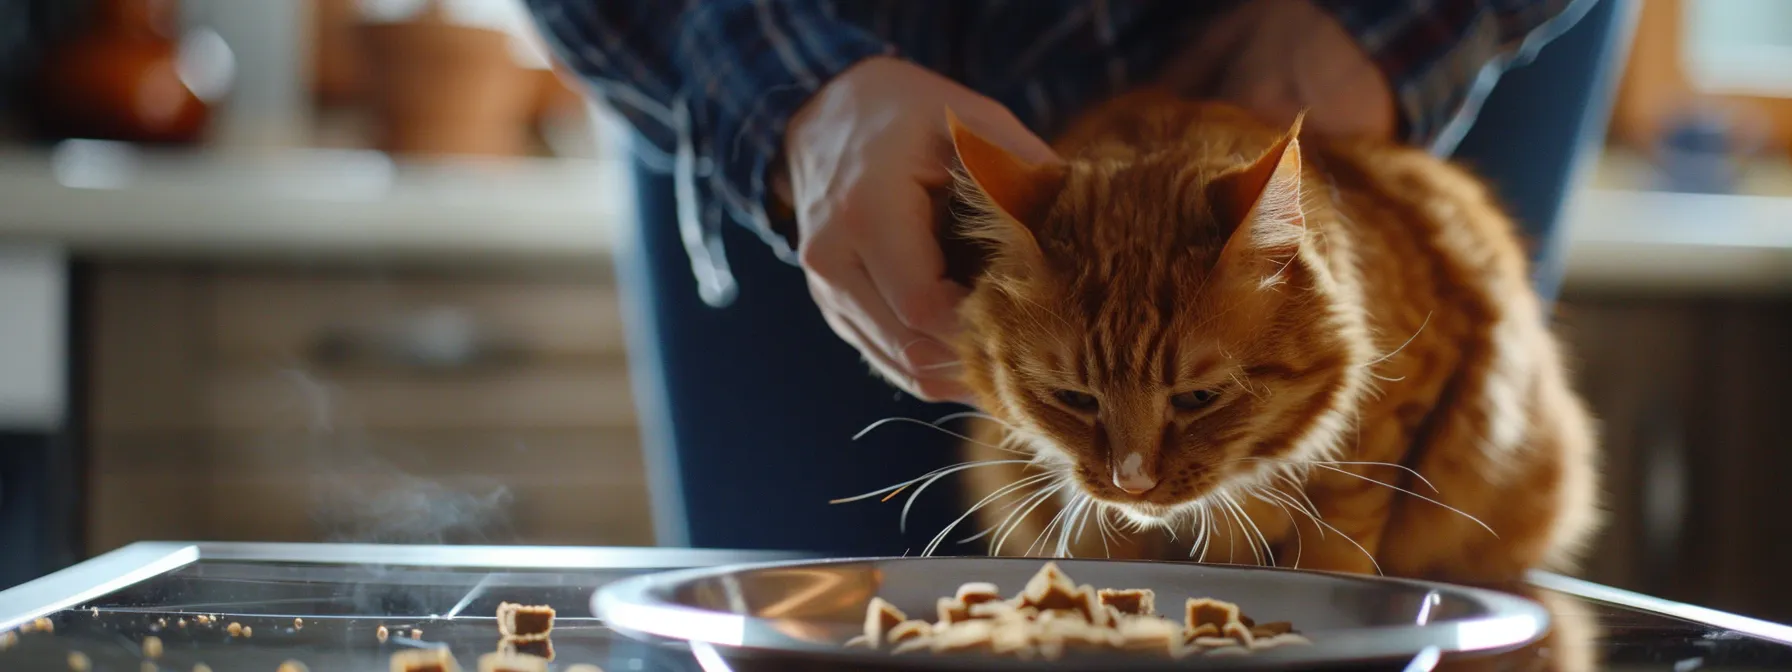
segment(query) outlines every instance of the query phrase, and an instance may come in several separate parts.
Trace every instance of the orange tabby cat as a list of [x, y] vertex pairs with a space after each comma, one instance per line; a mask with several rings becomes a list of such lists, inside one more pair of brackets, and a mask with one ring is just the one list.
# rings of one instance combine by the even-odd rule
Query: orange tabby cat
[[1187, 559], [1477, 581], [1510, 579], [1533, 567], [1568, 568], [1597, 520], [1592, 422], [1570, 386], [1512, 225], [1474, 178], [1423, 151], [1382, 143], [1322, 143], [1266, 126], [1231, 107], [1141, 92], [1105, 105], [1058, 141], [1059, 163], [1029, 166], [950, 119], [962, 171], [963, 233], [989, 251], [962, 311], [968, 330], [955, 345], [965, 362], [965, 380], [995, 422], [979, 429], [971, 458], [1031, 461], [970, 470], [971, 492], [985, 527], [1007, 522], [989, 537], [1001, 553]]

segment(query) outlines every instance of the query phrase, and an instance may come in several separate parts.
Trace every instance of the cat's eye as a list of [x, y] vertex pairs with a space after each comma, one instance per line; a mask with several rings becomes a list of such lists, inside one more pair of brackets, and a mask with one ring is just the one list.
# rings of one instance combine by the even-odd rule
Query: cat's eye
[[1087, 393], [1065, 389], [1060, 389], [1053, 393], [1054, 398], [1064, 405], [1072, 409], [1085, 412], [1092, 412], [1098, 409], [1099, 403], [1095, 397]]
[[1179, 393], [1171, 396], [1171, 403], [1177, 410], [1197, 410], [1205, 407], [1213, 402], [1219, 395], [1218, 391], [1203, 389]]

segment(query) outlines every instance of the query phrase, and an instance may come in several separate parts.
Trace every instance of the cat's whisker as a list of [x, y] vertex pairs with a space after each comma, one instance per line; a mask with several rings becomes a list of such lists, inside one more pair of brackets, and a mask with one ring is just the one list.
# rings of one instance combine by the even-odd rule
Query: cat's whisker
[[932, 429], [976, 445], [1006, 452], [1017, 453], [1022, 452], [1012, 448], [980, 441], [964, 434], [941, 427], [937, 424], [914, 418], [897, 416], [880, 419], [872, 423], [861, 430], [852, 437], [852, 441], [858, 441], [871, 432], [890, 424], [901, 423], [912, 424]]
[[916, 370], [925, 371], [932, 371], [961, 368], [965, 365], [960, 361], [950, 361], [931, 364], [915, 366]]
[[1012, 432], [1016, 429], [1012, 424], [988, 413], [972, 410], [968, 410], [947, 414], [935, 419], [932, 424], [941, 425], [958, 419], [971, 418], [985, 420], [996, 424]]
[[1028, 500], [1031, 503], [1011, 514], [1008, 529], [998, 534], [991, 548], [995, 554], [999, 554], [1006, 545], [1007, 540], [1026, 520], [1028, 516], [1042, 504], [1064, 488], [1064, 482], [1047, 488], [1030, 496]]
[[1104, 502], [1099, 505], [1097, 513], [1097, 526], [1103, 546], [1104, 557], [1112, 559], [1112, 552], [1109, 545], [1109, 534], [1110, 516], [1112, 512], [1109, 504]]
[[[1298, 511], [1314, 521], [1317, 528], [1318, 518], [1316, 512], [1309, 511], [1301, 503], [1285, 493], [1273, 487], [1263, 491], [1263, 492], [1280, 502], [1284, 502], [1293, 506], [1293, 510]], [[1325, 529], [1319, 527], [1318, 532], [1322, 540], [1324, 539]]]
[[1316, 464], [1318, 467], [1343, 474], [1398, 491], [1431, 503], [1457, 514], [1478, 525], [1498, 539], [1498, 534], [1489, 526], [1479, 519], [1459, 509], [1432, 498], [1417, 493], [1407, 489], [1345, 470], [1323, 464]]
[[1370, 367], [1389, 360], [1407, 347], [1421, 334], [1428, 324], [1433, 315], [1433, 312], [1429, 312], [1418, 328], [1404, 343], [1382, 356], [1369, 362], [1364, 365]]
[[974, 460], [959, 463], [933, 470], [919, 477], [874, 491], [853, 496], [829, 500], [828, 504], [839, 504], [860, 501], [888, 493], [883, 501], [887, 501], [891, 497], [910, 486], [932, 478], [936, 478], [979, 466], [991, 466], [1005, 464], [1028, 464], [1029, 460]]
[[1263, 401], [1263, 397], [1255, 391], [1255, 389], [1247, 382], [1239, 378], [1236, 371], [1228, 371], [1228, 375], [1232, 381], [1245, 391], [1250, 396], [1260, 402]]
[[[996, 530], [1000, 529], [1000, 525], [992, 525], [988, 528], [955, 542], [956, 543], [970, 543], [979, 539], [985, 538], [991, 534], [995, 534]], [[1028, 496], [1033, 494], [1028, 492], [1027, 495], [1022, 495], [1002, 503], [1001, 507], [996, 507], [996, 513], [1004, 513], [1004, 511], [1014, 511], [1014, 507], [1016, 507], [1026, 500]], [[1003, 515], [1002, 520], [1007, 520], [1007, 516]]]
[[[1255, 524], [1237, 503], [1231, 492], [1225, 492], [1222, 497], [1223, 504], [1232, 511], [1234, 519], [1239, 525], [1240, 533], [1244, 538], [1257, 565], [1265, 565], [1266, 556], [1269, 564], [1273, 564], [1273, 555], [1268, 555], [1269, 551], [1267, 540], [1261, 536], [1261, 532]], [[1263, 550], [1259, 553], [1259, 542], [1262, 542]]]
[[1373, 554], [1369, 552], [1358, 542], [1322, 518], [1314, 518], [1320, 525], [1343, 538], [1359, 550], [1370, 562], [1378, 575], [1384, 575]]
[[1338, 466], [1383, 466], [1401, 470], [1413, 476], [1434, 492], [1439, 492], [1436, 486], [1419, 472], [1407, 466], [1396, 463], [1373, 461], [1335, 461], [1329, 460], [1319, 461], [1310, 461], [1315, 464]]
[[967, 511], [950, 523], [937, 534], [924, 549], [922, 556], [929, 557], [957, 526], [988, 504], [1017, 490], [1032, 486], [1056, 477], [1055, 473], [1044, 473], [1023, 478], [1001, 487], [987, 495], [972, 506]]
[[1304, 550], [1304, 539], [1298, 520], [1294, 516], [1292, 511], [1285, 504], [1272, 498], [1266, 497], [1259, 486], [1249, 486], [1246, 491], [1252, 497], [1282, 509], [1290, 522], [1290, 526], [1296, 534], [1297, 549], [1291, 568], [1299, 569]]
[[1083, 495], [1079, 493], [1073, 496], [1070, 504], [1060, 507], [1059, 511], [1053, 516], [1023, 553], [1023, 555], [1032, 556], [1036, 547], [1045, 552], [1045, 545], [1051, 543], [1046, 541], [1051, 535], [1052, 530], [1057, 527], [1065, 520], [1066, 516], [1072, 514]]
[[[1258, 542], [1263, 545], [1263, 558], [1259, 558], [1259, 564], [1263, 564], [1262, 561], [1264, 557], [1272, 567], [1275, 563], [1272, 545], [1260, 528], [1244, 509], [1231, 492], [1226, 492], [1225, 497], [1228, 505], [1232, 507], [1240, 520], [1250, 526], [1250, 532], [1254, 533]], [[1255, 551], [1255, 543], [1252, 550]]]
[[1061, 484], [1053, 485], [1049, 484], [1039, 490], [1020, 496], [1019, 499], [1002, 508], [1006, 512], [991, 530], [992, 543], [989, 549], [990, 555], [999, 555], [1005, 544], [1005, 538], [1011, 531], [1024, 521], [1024, 513], [1033, 502], [1042, 500], [1061, 487]]

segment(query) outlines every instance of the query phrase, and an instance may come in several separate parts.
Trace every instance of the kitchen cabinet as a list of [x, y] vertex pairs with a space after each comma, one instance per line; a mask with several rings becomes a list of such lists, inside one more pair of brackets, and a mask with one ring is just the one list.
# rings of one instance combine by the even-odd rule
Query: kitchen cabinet
[[351, 269], [108, 263], [94, 265], [82, 302], [86, 318], [87, 486], [87, 551], [93, 554], [145, 539], [640, 545], [652, 542], [645, 483], [614, 288], [604, 267], [570, 267], [544, 272], [356, 271]]

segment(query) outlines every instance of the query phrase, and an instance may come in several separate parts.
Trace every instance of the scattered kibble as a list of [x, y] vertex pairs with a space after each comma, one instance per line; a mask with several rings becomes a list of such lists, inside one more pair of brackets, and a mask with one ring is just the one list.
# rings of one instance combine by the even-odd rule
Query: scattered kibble
[[244, 630], [243, 626], [236, 622], [232, 622], [227, 625], [226, 629], [228, 634], [233, 637], [243, 636]]
[[200, 624], [203, 625], [209, 624], [211, 621], [210, 617], [204, 614], [200, 614], [195, 617], [195, 621]]
[[49, 633], [54, 633], [54, 623], [48, 617], [38, 617], [33, 623], [34, 630]]
[[91, 661], [87, 655], [79, 651], [69, 652], [67, 659], [67, 663], [70, 669], [74, 672], [88, 672], [91, 668]]
[[187, 627], [187, 621], [184, 617], [177, 620], [177, 627], [178, 627], [183, 629]]
[[193, 667], [192, 672], [212, 672], [211, 668], [207, 665], [203, 663], [196, 663]]
[[304, 627], [304, 623], [302, 618], [294, 618], [294, 626], [295, 630], [300, 630]]
[[418, 628], [413, 628], [410, 632], [410, 638], [420, 640], [423, 636], [423, 631]]
[[253, 635], [253, 631], [252, 627], [248, 626], [244, 626], [242, 629], [242, 636], [245, 638], [251, 638]]
[[149, 636], [144, 638], [141, 644], [143, 655], [150, 660], [154, 660], [160, 658], [163, 652], [163, 643], [160, 638], [153, 636]]
[[0, 651], [4, 651], [9, 649], [16, 645], [18, 641], [18, 637], [14, 632], [7, 631], [5, 632], [0, 632]]
[[295, 660], [286, 660], [278, 667], [277, 672], [309, 672], [307, 666], [302, 662]]
[[499, 651], [482, 655], [478, 662], [478, 672], [547, 672], [549, 668], [546, 660], [535, 656], [518, 654], [514, 652]]
[[388, 641], [389, 635], [389, 631], [387, 627], [382, 625], [377, 628], [375, 635], [377, 639], [380, 643], [384, 643]]

